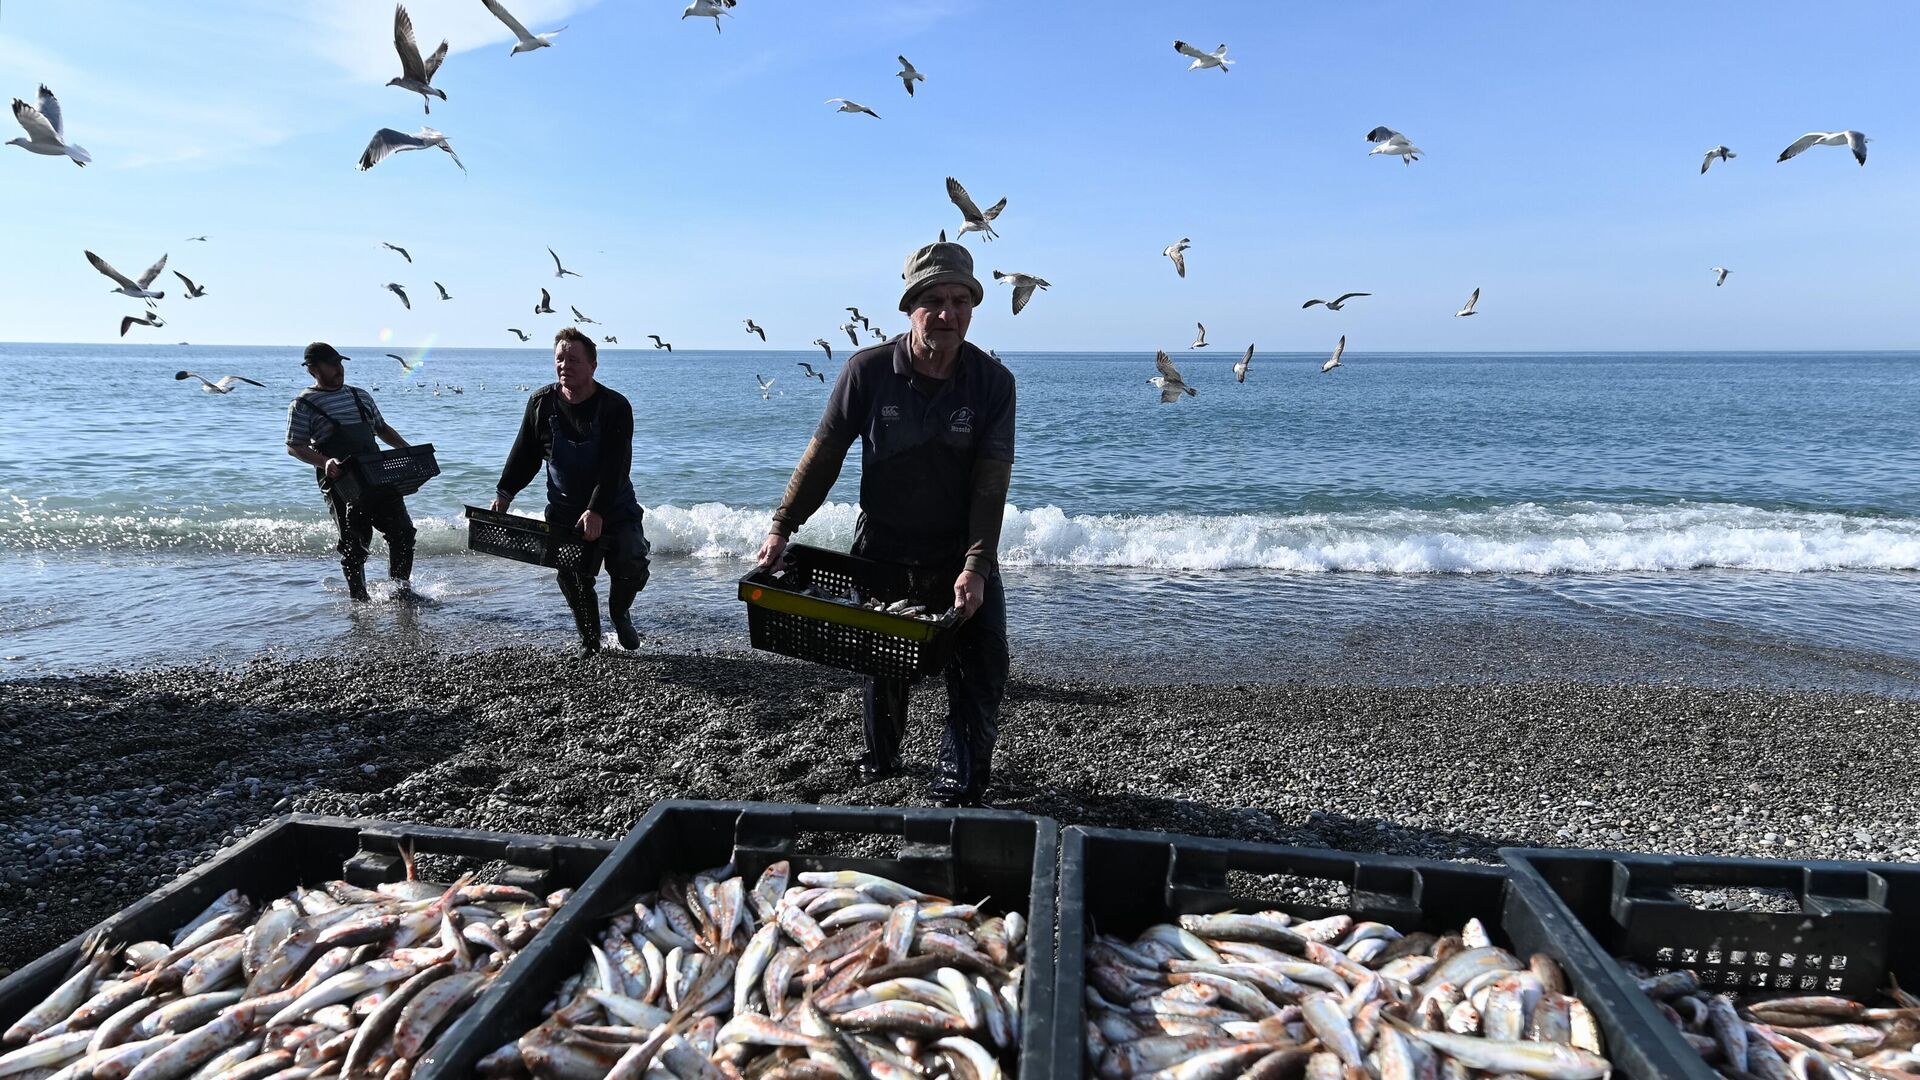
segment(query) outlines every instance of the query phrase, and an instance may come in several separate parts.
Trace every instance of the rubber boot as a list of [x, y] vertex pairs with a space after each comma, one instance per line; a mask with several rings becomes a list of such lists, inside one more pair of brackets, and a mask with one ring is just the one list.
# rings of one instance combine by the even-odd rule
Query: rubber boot
[[638, 584], [628, 579], [614, 579], [610, 581], [609, 602], [609, 615], [621, 647], [630, 651], [639, 648], [640, 637], [631, 619], [631, 606], [640, 589]]
[[414, 556], [415, 542], [411, 537], [397, 542], [389, 536], [388, 540], [389, 556], [389, 578], [394, 587], [396, 599], [403, 602], [420, 602], [423, 598], [413, 591], [410, 580]]
[[561, 590], [566, 598], [580, 636], [580, 642], [576, 655], [579, 659], [588, 659], [598, 653], [601, 645], [601, 629], [598, 600], [592, 579], [583, 579], [569, 572], [562, 572], [557, 575]]
[[343, 563], [342, 567], [351, 600], [358, 602], [367, 602], [370, 598], [366, 586], [364, 562]]

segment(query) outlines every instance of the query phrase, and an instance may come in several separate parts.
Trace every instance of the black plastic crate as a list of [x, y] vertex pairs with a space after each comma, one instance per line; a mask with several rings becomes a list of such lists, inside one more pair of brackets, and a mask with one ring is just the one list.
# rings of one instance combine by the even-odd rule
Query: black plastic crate
[[350, 502], [360, 500], [368, 491], [388, 486], [401, 495], [412, 494], [440, 472], [432, 444], [417, 444], [409, 446], [351, 456], [344, 461], [340, 473], [333, 481], [334, 490]]
[[599, 571], [603, 556], [600, 543], [581, 540], [577, 531], [568, 526], [550, 525], [543, 520], [467, 505], [465, 509], [468, 526], [468, 549], [535, 565], [574, 571], [591, 576]]
[[[1279, 909], [1308, 919], [1341, 913], [1386, 923], [1404, 931], [1457, 932], [1469, 918], [1479, 918], [1496, 942], [1522, 955], [1545, 953], [1565, 970], [1574, 994], [1590, 1007], [1600, 1026], [1616, 1079], [1647, 1080], [1669, 1076], [1664, 1057], [1643, 1052], [1650, 1039], [1643, 1020], [1627, 1020], [1618, 1000], [1626, 995], [1615, 981], [1597, 977], [1585, 953], [1529, 918], [1505, 868], [1184, 836], [1166, 833], [1075, 827], [1063, 832], [1053, 1058], [1055, 1080], [1082, 1080], [1092, 1074], [1085, 1061], [1086, 955], [1093, 929], [1126, 937], [1182, 914]], [[1230, 873], [1313, 880], [1305, 884], [1344, 887], [1343, 903], [1294, 902], [1253, 891], [1236, 891]]]
[[[1877, 1005], [1891, 975], [1904, 986], [1920, 986], [1920, 867], [1897, 864], [1667, 856], [1566, 849], [1503, 849], [1513, 871], [1516, 890], [1552, 931], [1579, 945], [1594, 976], [1615, 982], [1623, 1021], [1654, 1027], [1659, 1047], [1674, 1063], [1668, 1075], [1711, 1080], [1716, 1076], [1661, 1015], [1615, 958], [1636, 962], [1657, 972], [1691, 968], [1701, 977], [1702, 989], [1735, 995], [1736, 1000], [1779, 995], [1844, 995]], [[1789, 911], [1697, 907], [1678, 890], [1767, 890], [1783, 898]]]
[[[414, 1070], [413, 1080], [467, 1080], [480, 1057], [519, 1037], [544, 1020], [543, 1009], [562, 980], [578, 972], [588, 958], [588, 942], [610, 916], [629, 908], [634, 896], [656, 889], [665, 872], [691, 873], [731, 862], [750, 882], [774, 861], [790, 860], [793, 871], [850, 869], [888, 876], [916, 888], [956, 898], [989, 898], [993, 911], [1020, 910], [1028, 920], [1021, 1026], [1020, 1080], [1048, 1080], [1050, 1075], [1055, 885], [1058, 833], [1053, 820], [1008, 811], [852, 807], [670, 800], [656, 803], [576, 896]], [[817, 833], [845, 834], [862, 850], [881, 844], [892, 850], [886, 855], [823, 854], [814, 847]]]
[[[449, 855], [511, 864], [492, 880], [521, 886], [539, 893], [582, 885], [615, 847], [614, 841], [455, 829], [373, 820], [294, 814], [277, 819], [190, 872], [152, 892], [90, 930], [117, 944], [149, 939], [170, 940], [175, 931], [227, 890], [237, 888], [257, 902], [326, 879], [341, 878], [364, 887], [404, 878], [401, 846], [423, 855]], [[84, 934], [0, 980], [0, 1029], [5, 1029], [52, 992], [82, 953]]]
[[[804, 545], [788, 546], [783, 572], [757, 569], [739, 580], [739, 597], [748, 604], [749, 641], [754, 648], [874, 676], [913, 680], [940, 673], [951, 659], [962, 615], [952, 608], [952, 576], [922, 568], [887, 563]], [[805, 595], [804, 590], [844, 599], [855, 596], [891, 603], [903, 599], [943, 613], [936, 621], [853, 606], [822, 597]]]

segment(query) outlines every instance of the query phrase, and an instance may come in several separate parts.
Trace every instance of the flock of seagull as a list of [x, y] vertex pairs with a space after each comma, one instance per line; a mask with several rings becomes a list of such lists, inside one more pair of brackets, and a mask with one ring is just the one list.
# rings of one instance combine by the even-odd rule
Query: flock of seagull
[[[43, 83], [33, 104], [17, 98], [12, 102], [13, 115], [27, 135], [7, 142], [35, 154], [66, 157], [82, 168], [94, 160], [88, 151], [67, 139], [60, 102]], [[401, 73], [385, 84], [420, 96], [424, 114], [430, 116], [432, 100], [449, 97], [434, 81], [450, 49], [444, 38], [430, 54], [421, 54], [411, 17], [403, 4], [396, 4], [392, 35]], [[89, 264], [116, 284], [112, 292], [145, 302], [147, 311], [121, 319], [120, 336], [135, 326], [166, 326], [156, 307], [166, 292], [153, 287], [168, 262], [164, 254], [138, 278], [129, 278], [91, 251], [84, 252]], [[433, 148], [444, 151], [464, 173], [466, 169], [443, 133], [425, 125], [412, 134], [384, 126], [375, 132], [356, 164], [364, 172], [399, 152]], [[946, 194], [962, 217], [956, 240], [975, 232], [983, 242], [999, 238], [994, 225], [1009, 203], [1005, 196], [982, 210], [956, 178], [946, 178]], [[1776, 159], [1782, 163], [1816, 146], [1844, 148], [1864, 167], [1869, 138], [1857, 130], [1806, 133], [1786, 147]], [[480, 1], [515, 37], [509, 57], [553, 46], [553, 37], [567, 28], [534, 34], [497, 0]], [[1396, 157], [1409, 167], [1425, 153], [1405, 134], [1381, 124], [1365, 133], [1369, 155]], [[1011, 287], [1011, 311], [1018, 316], [1050, 282], [1031, 272], [992, 270], [993, 281]], [[1163, 351], [1156, 354], [1157, 375], [1147, 381], [1159, 389], [1162, 403], [1198, 395]], [[1224, 74], [1234, 65], [1224, 42], [1210, 52], [1176, 39], [1174, 51], [1191, 60], [1188, 71], [1218, 70]], [[691, 0], [680, 18], [712, 18], [718, 34], [722, 18], [731, 17], [738, 0]], [[889, 337], [851, 306], [851, 320], [839, 326], [857, 350], [863, 329], [879, 342]], [[1180, 278], [1185, 278], [1191, 238], [1183, 237], [1162, 249]], [[902, 54], [896, 74], [910, 98], [927, 77]], [[1301, 306], [1339, 312], [1351, 300], [1372, 295], [1367, 292], [1344, 292], [1330, 300], [1311, 298]], [[229, 393], [237, 382], [261, 385], [234, 375], [212, 382], [184, 370], [176, 379], [198, 378], [208, 392]], [[828, 98], [837, 111], [880, 118], [879, 112], [847, 97]], [[1707, 151], [1699, 169], [1703, 176], [1716, 161], [1725, 165], [1739, 155], [1720, 144]], [[407, 285], [390, 281], [381, 287], [411, 311]], [[204, 297], [208, 290], [176, 270], [188, 300]], [[1237, 382], [1244, 383], [1254, 352], [1251, 344], [1233, 370]], [[550, 290], [542, 288], [533, 315], [555, 314]], [[1340, 368], [1346, 341], [1344, 334], [1321, 373]], [[1477, 286], [1455, 317], [1474, 316], [1481, 291]], [[578, 277], [549, 246], [557, 278]], [[766, 330], [752, 318], [744, 319], [745, 331], [767, 341]], [[601, 325], [569, 303], [575, 325]], [[822, 336], [812, 341], [832, 361], [832, 344]], [[825, 382], [825, 375], [802, 361], [805, 377]], [[1725, 284], [1730, 269], [1714, 266], [1716, 288]], [[649, 333], [654, 348], [672, 352], [672, 343]], [[764, 399], [776, 381], [755, 375]], [[384, 241], [383, 246], [414, 262], [407, 249]], [[1190, 349], [1207, 347], [1204, 324]], [[433, 282], [441, 301], [454, 299], [443, 284]], [[531, 339], [526, 329], [509, 327], [522, 343]], [[618, 335], [603, 334], [603, 343], [618, 344]]]

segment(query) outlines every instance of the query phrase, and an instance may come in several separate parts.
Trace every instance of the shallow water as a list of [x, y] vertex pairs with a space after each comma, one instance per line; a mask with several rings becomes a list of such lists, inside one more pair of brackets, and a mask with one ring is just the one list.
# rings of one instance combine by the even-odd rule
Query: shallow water
[[[1613, 641], [1594, 677], [1657, 676], [1655, 641], [1686, 640], [1702, 671], [1718, 656], [1822, 657], [1823, 682], [1920, 659], [1920, 354], [1355, 355], [1324, 377], [1317, 356], [1259, 355], [1244, 386], [1227, 372], [1235, 354], [1176, 357], [1201, 396], [1163, 407], [1150, 387], [1151, 356], [1008, 354], [1020, 382], [1019, 456], [1003, 542], [1016, 646], [1026, 657], [1098, 657], [1214, 673], [1336, 670], [1360, 647], [1379, 678], [1506, 664], [1523, 676], [1552, 664], [1509, 659], [1529, 641]], [[302, 384], [296, 349], [0, 345], [0, 362], [21, 418], [0, 431], [0, 674], [158, 663], [381, 643], [394, 629], [387, 608], [350, 617], [330, 557], [332, 533], [308, 469], [282, 452], [287, 402]], [[658, 559], [643, 619], [666, 647], [744, 648], [744, 622], [732, 590], [827, 396], [795, 363], [818, 354], [606, 352], [599, 376], [635, 403], [637, 483]], [[409, 377], [377, 347], [359, 347], [349, 371], [409, 439], [434, 442], [443, 473], [409, 501], [421, 529], [420, 585], [440, 603], [412, 619], [423, 640], [452, 648], [564, 637], [564, 615], [546, 572], [465, 552], [459, 505], [488, 499], [526, 395], [551, 374], [542, 350], [410, 351], [426, 363]], [[858, 468], [853, 464], [802, 540], [842, 547], [851, 537]], [[171, 379], [175, 369], [248, 375], [270, 385], [217, 397]], [[1485, 626], [1525, 629], [1518, 646], [1498, 633], [1447, 632]], [[753, 375], [776, 377], [775, 396], [762, 401]]]

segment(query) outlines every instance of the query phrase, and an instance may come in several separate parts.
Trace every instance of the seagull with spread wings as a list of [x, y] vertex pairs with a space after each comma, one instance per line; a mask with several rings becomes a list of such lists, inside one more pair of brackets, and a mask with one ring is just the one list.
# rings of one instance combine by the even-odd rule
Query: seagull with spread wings
[[605, 335], [603, 338], [603, 343], [613, 345], [618, 345], [618, 339], [616, 335]]
[[1189, 347], [1189, 349], [1195, 349], [1207, 347], [1208, 343], [1206, 340], [1206, 329], [1203, 324], [1196, 322], [1197, 334], [1196, 339]]
[[413, 262], [407, 249], [388, 242], [382, 242], [382, 246], [399, 254], [410, 264]]
[[11, 103], [15, 119], [26, 132], [26, 137], [9, 140], [8, 145], [19, 146], [33, 153], [49, 156], [67, 156], [78, 166], [83, 167], [93, 159], [85, 149], [67, 142], [64, 135], [63, 115], [58, 100], [45, 84], [38, 87], [37, 107], [17, 98]]
[[825, 351], [828, 361], [832, 360], [832, 352], [830, 344], [823, 338], [817, 338], [811, 343], [820, 347]]
[[422, 365], [423, 361], [418, 361], [410, 362], [400, 354], [386, 353], [385, 356], [395, 360], [400, 364], [404, 372], [411, 372], [418, 369]]
[[551, 46], [551, 38], [568, 28], [564, 26], [554, 31], [536, 35], [531, 33], [497, 0], [482, 0], [483, 5], [514, 34], [517, 40], [511, 51], [510, 56]]
[[757, 334], [765, 344], [766, 338], [764, 329], [757, 325], [753, 319], [749, 318], [744, 320], [746, 332]]
[[737, 0], [693, 0], [684, 10], [681, 18], [694, 17], [710, 17], [714, 19], [716, 34], [721, 32], [720, 16], [731, 16], [731, 8], [736, 6]]
[[871, 324], [870, 319], [862, 314], [857, 307], [848, 307], [844, 309], [849, 312], [853, 320], [858, 321], [865, 328], [870, 328]]
[[1178, 370], [1164, 351], [1157, 351], [1156, 356], [1156, 368], [1160, 374], [1148, 379], [1148, 383], [1159, 388], [1161, 403], [1171, 403], [1177, 401], [1183, 395], [1197, 397], [1197, 390], [1186, 383]]
[[1188, 71], [1217, 68], [1224, 73], [1236, 62], [1226, 59], [1228, 47], [1225, 43], [1219, 45], [1213, 53], [1204, 52], [1197, 47], [1176, 39], [1173, 46], [1177, 52], [1193, 59], [1193, 63], [1189, 65]]
[[433, 284], [439, 294], [439, 298], [443, 301], [448, 301], [453, 299], [443, 285], [439, 281], [434, 281]]
[[165, 325], [165, 321], [154, 311], [147, 311], [141, 316], [126, 316], [121, 320], [120, 329], [120, 336], [124, 337], [131, 326], [138, 325], [158, 328]]
[[1723, 267], [1715, 267], [1711, 269], [1716, 275], [1716, 287], [1723, 286], [1728, 275], [1731, 271], [1727, 268]]
[[997, 236], [991, 224], [1004, 209], [1007, 201], [1005, 196], [984, 211], [980, 210], [960, 183], [950, 175], [946, 180], [947, 192], [950, 199], [963, 214], [964, 221], [959, 233], [959, 238], [970, 232], [980, 232], [987, 241]]
[[653, 341], [655, 349], [664, 349], [670, 353], [674, 349], [671, 343], [663, 341], [659, 335], [655, 334], [648, 334], [647, 336]]
[[1719, 145], [1706, 152], [1700, 170], [1701, 174], [1705, 174], [1716, 159], [1724, 162], [1736, 157], [1738, 155], [1725, 145]]
[[825, 103], [838, 105], [837, 111], [845, 113], [864, 113], [878, 119], [880, 118], [879, 114], [867, 107], [851, 100], [842, 98], [827, 99]]
[[190, 300], [206, 295], [207, 291], [204, 287], [196, 285], [191, 279], [178, 271], [174, 271], [175, 276], [180, 279], [186, 288], [185, 298]]
[[516, 328], [507, 328], [509, 332], [517, 335], [520, 342], [524, 343], [529, 340], [529, 335], [523, 330]]
[[852, 345], [857, 348], [859, 343], [858, 335], [858, 328], [850, 322], [837, 327], [848, 334]]
[[1801, 137], [1781, 152], [1778, 161], [1783, 162], [1814, 146], [1847, 146], [1860, 166], [1865, 166], [1867, 154], [1866, 144], [1871, 140], [1859, 131], [1848, 130], [1837, 132], [1811, 132]]
[[551, 247], [548, 247], [549, 253], [553, 260], [556, 268], [556, 278], [563, 279], [568, 276], [582, 277], [583, 275], [567, 269], [563, 266], [560, 258]]
[[544, 314], [552, 314], [556, 311], [550, 306], [550, 295], [547, 289], [543, 288], [540, 291], [541, 296], [540, 300], [534, 309], [533, 313], [537, 315]]
[[238, 375], [226, 375], [215, 381], [209, 381], [204, 377], [190, 371], [178, 371], [174, 377], [178, 381], [196, 379], [201, 382], [203, 391], [208, 393], [227, 394], [233, 392], [237, 384], [245, 384], [264, 388], [265, 384]]
[[1384, 126], [1377, 126], [1366, 134], [1365, 139], [1375, 144], [1368, 155], [1378, 155], [1401, 156], [1404, 165], [1419, 160], [1418, 155], [1424, 152], [1400, 133]]
[[763, 399], [767, 399], [771, 396], [770, 392], [777, 379], [767, 379], [757, 374], [756, 373], [755, 377], [762, 392]]
[[405, 307], [410, 311], [411, 306], [409, 298], [402, 285], [394, 283], [387, 283], [384, 288], [397, 296], [402, 302]]
[[1345, 342], [1345, 335], [1342, 334], [1330, 359], [1322, 365], [1321, 373], [1327, 373], [1338, 367], [1342, 366], [1341, 359], [1344, 352]]
[[1249, 367], [1255, 351], [1255, 346], [1250, 344], [1241, 359], [1235, 363], [1232, 369], [1238, 383], [1244, 383]]
[[1190, 246], [1191, 242], [1189, 238], [1184, 237], [1175, 243], [1167, 246], [1163, 251], [1163, 255], [1169, 258], [1175, 266], [1178, 275], [1184, 279], [1185, 271], [1184, 253]]
[[423, 126], [418, 133], [409, 134], [389, 128], [381, 128], [374, 134], [355, 167], [360, 171], [367, 171], [395, 153], [436, 147], [447, 153], [462, 172], [466, 172], [464, 165], [453, 150], [446, 136], [432, 128]]
[[585, 316], [576, 306], [570, 305], [570, 310], [574, 317], [575, 324], [589, 324], [600, 325], [597, 321]]
[[902, 54], [897, 58], [903, 69], [896, 73], [896, 77], [902, 79], [906, 92], [911, 96], [915, 94], [914, 82], [919, 81], [925, 81], [925, 76], [914, 67]]
[[1463, 308], [1455, 313], [1455, 317], [1468, 317], [1477, 314], [1475, 307], [1482, 291], [1477, 286]]
[[1340, 311], [1350, 299], [1360, 297], [1371, 296], [1369, 292], [1348, 292], [1339, 295], [1334, 300], [1311, 299], [1302, 304], [1303, 309], [1318, 305], [1324, 305], [1329, 311]]
[[444, 39], [433, 54], [423, 60], [415, 38], [413, 25], [404, 5], [396, 5], [394, 25], [394, 42], [402, 67], [402, 75], [389, 81], [388, 86], [394, 86], [422, 95], [424, 111], [430, 115], [430, 99], [436, 97], [445, 100], [447, 94], [431, 85], [431, 80], [448, 53], [448, 42]]
[[136, 280], [130, 280], [91, 251], [84, 251], [86, 258], [95, 269], [115, 282], [118, 287], [110, 291], [138, 299], [146, 300], [148, 308], [155, 307], [154, 301], [164, 298], [165, 292], [149, 288], [165, 267], [168, 258], [165, 254]]
[[1018, 272], [1004, 273], [994, 269], [993, 274], [994, 280], [1012, 285], [1012, 313], [1017, 316], [1028, 303], [1038, 288], [1042, 290], [1050, 288], [1050, 283], [1040, 277]]
[[812, 365], [806, 362], [797, 362], [797, 366], [803, 367], [804, 373], [804, 377], [812, 378], [824, 383], [825, 379], [824, 373], [815, 370]]

